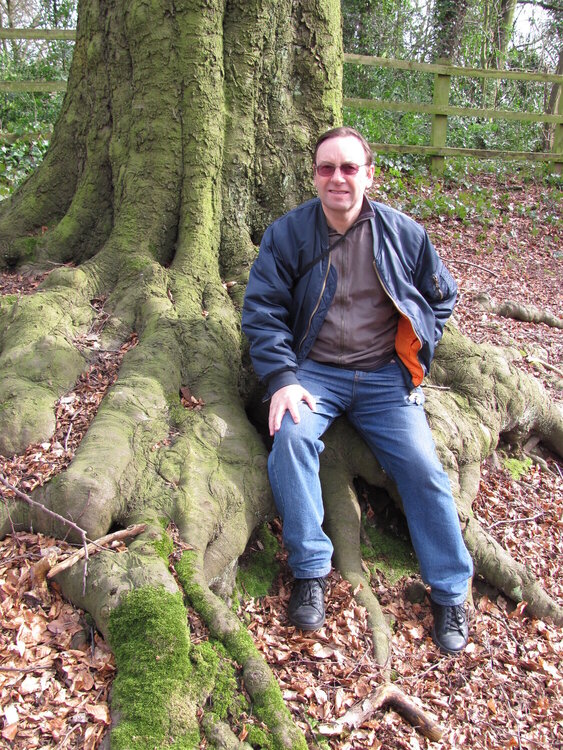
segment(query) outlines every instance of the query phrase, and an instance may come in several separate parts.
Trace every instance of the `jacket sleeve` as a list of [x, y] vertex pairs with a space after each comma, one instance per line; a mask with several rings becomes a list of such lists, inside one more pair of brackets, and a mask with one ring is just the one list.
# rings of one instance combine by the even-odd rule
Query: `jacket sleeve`
[[423, 235], [421, 251], [418, 261], [415, 277], [415, 285], [433, 310], [435, 318], [434, 337], [435, 345], [441, 339], [444, 327], [453, 310], [457, 295], [457, 284], [437, 253], [425, 230], [423, 230]]
[[283, 259], [275, 244], [274, 230], [271, 225], [263, 236], [258, 256], [251, 269], [245, 295], [242, 314], [242, 328], [250, 344], [250, 353], [254, 368], [259, 378], [266, 383], [271, 394], [283, 386], [298, 382], [296, 375], [297, 367], [296, 357], [293, 348], [293, 333], [290, 326], [290, 313], [292, 302], [292, 289], [296, 271], [287, 260]]

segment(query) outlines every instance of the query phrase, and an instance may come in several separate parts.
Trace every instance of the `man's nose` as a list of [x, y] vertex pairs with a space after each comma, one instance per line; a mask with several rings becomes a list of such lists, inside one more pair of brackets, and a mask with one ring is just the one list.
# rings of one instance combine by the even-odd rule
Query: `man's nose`
[[332, 176], [332, 180], [335, 181], [345, 181], [345, 177], [340, 167], [338, 166], [337, 166]]

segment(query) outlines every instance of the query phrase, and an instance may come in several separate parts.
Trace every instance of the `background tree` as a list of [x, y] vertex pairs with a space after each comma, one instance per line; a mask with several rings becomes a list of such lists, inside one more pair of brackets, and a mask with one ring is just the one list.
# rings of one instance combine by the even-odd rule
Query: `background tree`
[[[348, 52], [432, 63], [439, 54], [461, 66], [487, 68], [496, 66], [533, 71], [556, 71], [561, 43], [561, 8], [555, 4], [529, 4], [502, 0], [469, 0], [465, 3], [427, 2], [420, 0], [403, 0], [399, 3], [358, 3], [353, 0], [342, 0], [344, 50]], [[450, 103], [456, 106], [546, 112], [550, 94], [556, 95], [557, 87], [550, 89], [540, 84], [506, 80], [498, 81], [457, 76], [451, 80]], [[448, 121], [448, 146], [524, 151], [544, 150], [551, 130], [534, 123], [450, 117]], [[431, 75], [347, 64], [344, 71], [344, 95], [354, 98], [372, 98], [432, 102], [433, 80]], [[429, 118], [410, 113], [374, 112], [351, 110], [344, 112], [348, 122], [356, 125], [374, 141], [427, 144], [430, 137]], [[402, 156], [397, 162], [401, 164], [409, 160]]]
[[[120, 556], [101, 551], [85, 565], [81, 562], [56, 576], [67, 597], [90, 612], [115, 649], [118, 673], [114, 687], [112, 747], [193, 747], [198, 741], [198, 716], [220, 679], [217, 651], [190, 643], [183, 597], [196, 609], [242, 670], [255, 713], [267, 725], [276, 747], [304, 748], [305, 740], [291, 723], [275, 681], [247, 632], [218, 593], [231, 592], [238, 561], [255, 527], [274, 512], [265, 471], [267, 448], [260, 434], [260, 394], [250, 372], [239, 326], [239, 310], [247, 274], [266, 224], [311, 194], [310, 151], [318, 133], [341, 120], [341, 46], [339, 5], [333, 1], [221, 2], [115, 0], [107, 5], [85, 0], [80, 7], [76, 45], [64, 104], [44, 163], [0, 209], [0, 255], [4, 268], [53, 269], [36, 294], [25, 298], [5, 295], [0, 302], [0, 452], [7, 456], [23, 452], [29, 443], [47, 440], [55, 429], [54, 403], [71, 388], [93, 354], [83, 343], [103, 317], [98, 347], [111, 350], [138, 341], [125, 355], [117, 382], [108, 393], [68, 469], [34, 493], [32, 508], [14, 500], [0, 507], [0, 533], [24, 526], [61, 536], [69, 530], [52, 512], [71, 520], [95, 540], [113, 529], [141, 522], [145, 529]], [[426, 405], [442, 458], [450, 474], [466, 539], [480, 572], [515, 600], [526, 600], [532, 612], [562, 620], [561, 607], [474, 522], [470, 507], [478, 487], [480, 463], [506, 433], [517, 443], [534, 432], [556, 451], [563, 452], [562, 417], [534, 380], [518, 374], [497, 351], [478, 348], [451, 329], [442, 345], [431, 377], [441, 387], [430, 394]], [[353, 482], [357, 475], [397, 496], [359, 438], [341, 422], [328, 440], [323, 472], [328, 523], [335, 541], [337, 563], [371, 613], [377, 661], [389, 664], [389, 630], [361, 569], [358, 510]], [[167, 566], [171, 543], [163, 528], [172, 519], [181, 539], [174, 577]], [[202, 724], [210, 736], [219, 729], [211, 714]]]
[[458, 2], [451, 0], [435, 0], [433, 11], [433, 46], [432, 55], [434, 59], [446, 59], [453, 63], [458, 55], [463, 33], [464, 23], [468, 7], [469, 0], [462, 0]]
[[494, 36], [495, 53], [492, 62], [492, 67], [500, 69], [505, 68], [508, 45], [512, 36], [517, 0], [501, 0], [500, 6], [497, 17], [496, 30]]

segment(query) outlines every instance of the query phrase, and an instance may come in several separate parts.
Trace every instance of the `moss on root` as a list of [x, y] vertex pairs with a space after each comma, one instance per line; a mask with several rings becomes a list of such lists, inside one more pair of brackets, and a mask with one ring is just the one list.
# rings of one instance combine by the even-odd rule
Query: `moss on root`
[[174, 552], [174, 545], [173, 541], [167, 532], [163, 530], [162, 536], [152, 542], [154, 548], [159, 556], [168, 564], [169, 556]]
[[237, 721], [243, 712], [249, 708], [247, 701], [240, 689], [234, 664], [227, 653], [225, 647], [219, 642], [208, 641], [197, 645], [192, 652], [192, 662], [197, 670], [192, 683], [201, 696], [208, 695], [207, 703], [210, 710], [218, 720], [230, 719]]
[[381, 572], [392, 586], [402, 578], [418, 572], [418, 565], [411, 546], [393, 533], [389, 533], [377, 527], [368, 524], [364, 521], [363, 526], [369, 541], [361, 544], [362, 558], [373, 568]]
[[112, 614], [110, 620], [110, 641], [116, 657], [117, 671], [112, 700], [114, 710], [120, 719], [111, 736], [111, 750], [153, 750], [164, 747], [179, 750], [191, 750], [199, 745], [199, 731], [196, 715], [196, 700], [187, 690], [194, 669], [190, 660], [190, 641], [181, 594], [173, 595], [163, 589], [149, 587], [130, 592]]
[[271, 747], [275, 750], [306, 750], [307, 746], [305, 738], [295, 725], [284, 702], [280, 688], [273, 674], [257, 648], [250, 634], [221, 600], [212, 593], [207, 586], [201, 583], [201, 561], [197, 553], [189, 551], [184, 553], [176, 565], [176, 572], [188, 599], [206, 622], [214, 636], [220, 639], [231, 658], [243, 668], [243, 676], [245, 687], [252, 700], [253, 711], [271, 733]]
[[257, 538], [259, 550], [251, 554], [240, 566], [237, 578], [239, 582], [248, 596], [257, 598], [267, 595], [279, 571], [279, 564], [277, 560], [277, 554], [279, 550], [279, 544], [277, 539], [265, 523], [258, 531]]

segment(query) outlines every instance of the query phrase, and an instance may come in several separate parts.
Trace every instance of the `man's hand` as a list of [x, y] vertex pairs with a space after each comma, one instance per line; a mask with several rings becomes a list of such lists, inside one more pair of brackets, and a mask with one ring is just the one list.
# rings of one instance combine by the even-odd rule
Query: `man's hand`
[[316, 410], [316, 403], [314, 398], [308, 391], [298, 384], [293, 384], [281, 388], [273, 394], [270, 404], [269, 415], [269, 430], [272, 437], [280, 428], [282, 419], [286, 411], [289, 411], [295, 424], [299, 423], [300, 419], [298, 406], [301, 401], [305, 401], [313, 412]]

